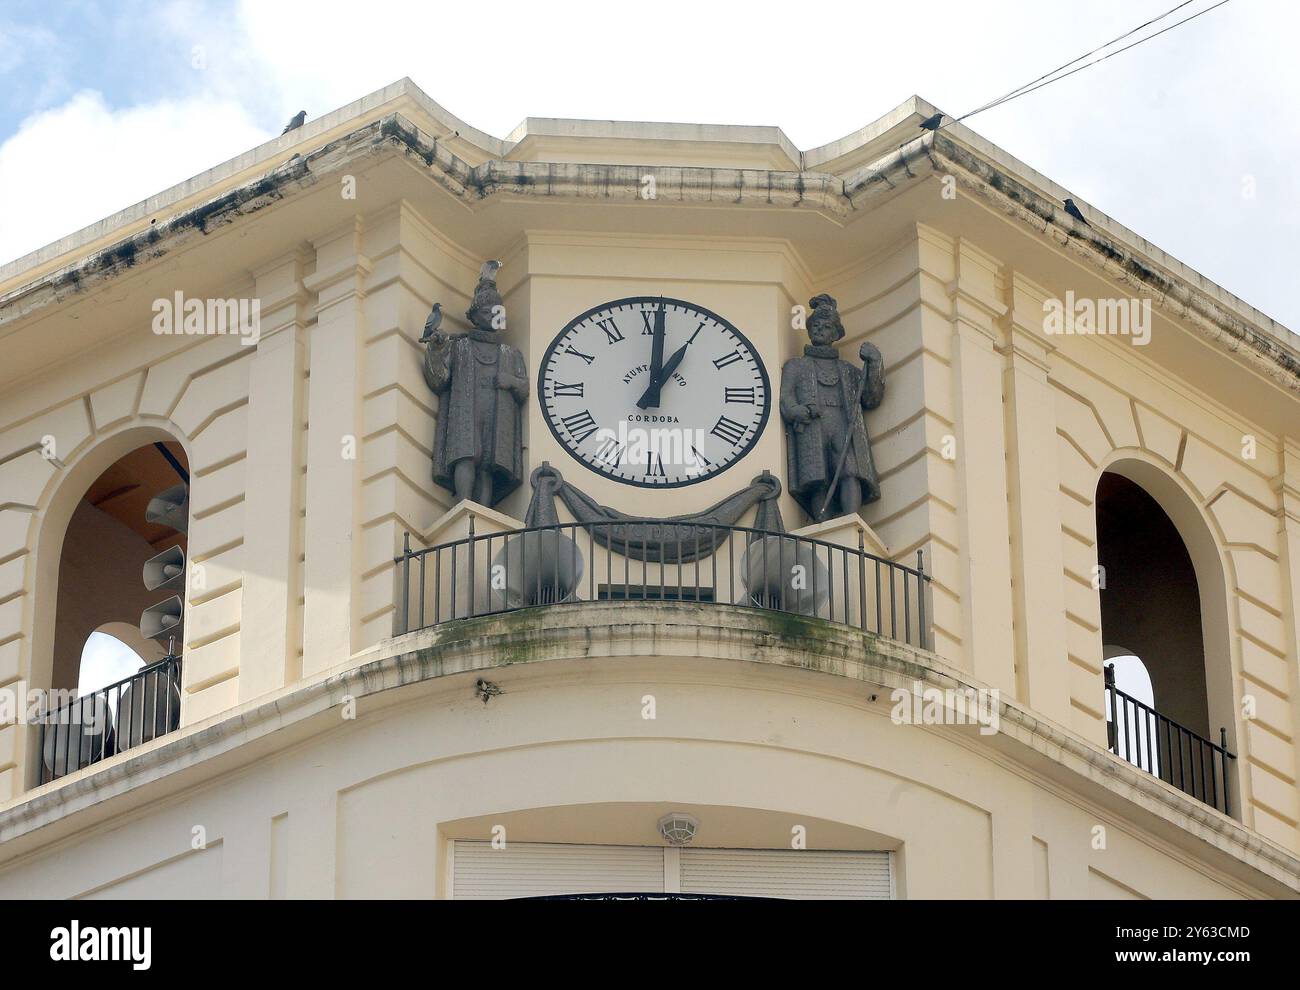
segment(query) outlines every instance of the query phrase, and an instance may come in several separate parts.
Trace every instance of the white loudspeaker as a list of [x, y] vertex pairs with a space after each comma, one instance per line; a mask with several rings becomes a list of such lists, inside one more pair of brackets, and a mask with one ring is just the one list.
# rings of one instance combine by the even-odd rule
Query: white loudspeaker
[[150, 500], [145, 517], [147, 522], [163, 524], [183, 533], [187, 531], [189, 502], [187, 484], [180, 484], [164, 491]]
[[179, 637], [184, 606], [181, 598], [175, 595], [143, 611], [140, 620], [140, 631], [145, 638], [161, 641], [170, 636]]
[[178, 591], [183, 589], [185, 582], [185, 554], [180, 546], [174, 546], [147, 561], [143, 568], [143, 579], [147, 591], [167, 590]]
[[113, 754], [112, 710], [104, 695], [97, 693], [81, 698], [45, 718], [42, 761], [52, 777], [66, 774]]
[[123, 692], [119, 704], [117, 739], [119, 750], [127, 749], [172, 731], [179, 726], [180, 704], [179, 686], [174, 678], [179, 671], [177, 666], [163, 664], [156, 667], [154, 673], [133, 679]]
[[747, 595], [739, 604], [753, 605], [811, 616], [819, 613], [830, 597], [830, 576], [827, 566], [818, 559], [812, 543], [786, 536], [768, 535], [755, 540], [747, 547], [741, 558], [740, 566], [741, 576]]

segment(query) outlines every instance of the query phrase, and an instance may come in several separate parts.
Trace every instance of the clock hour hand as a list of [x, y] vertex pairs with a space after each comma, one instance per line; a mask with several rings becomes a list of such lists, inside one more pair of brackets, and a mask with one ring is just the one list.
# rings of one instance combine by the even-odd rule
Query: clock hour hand
[[653, 407], [657, 408], [660, 403], [660, 392], [662, 387], [670, 378], [682, 361], [689, 347], [698, 335], [703, 325], [702, 323], [689, 340], [684, 344], [663, 364], [658, 378], [653, 380], [638, 404], [643, 409]]
[[689, 344], [685, 344], [672, 355], [667, 362], [663, 363], [658, 379], [651, 380], [645, 392], [637, 404], [641, 409], [658, 408], [661, 401], [660, 395], [663, 384], [673, 373], [684, 356]]
[[661, 386], [668, 381], [671, 376], [680, 364], [685, 355], [690, 343], [690, 341], [680, 347], [664, 364], [660, 376], [660, 380], [657, 384]]
[[649, 373], [649, 386], [637, 404], [642, 409], [657, 407], [659, 403], [659, 385], [663, 362], [663, 353], [665, 333], [665, 305], [661, 297], [658, 310], [655, 317], [653, 329], [652, 350]]

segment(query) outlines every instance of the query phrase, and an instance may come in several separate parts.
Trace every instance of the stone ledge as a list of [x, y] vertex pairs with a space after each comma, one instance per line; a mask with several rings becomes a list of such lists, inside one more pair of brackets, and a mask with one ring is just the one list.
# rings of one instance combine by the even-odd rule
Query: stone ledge
[[473, 166], [448, 148], [454, 141], [428, 134], [400, 112], [390, 112], [276, 167], [240, 187], [168, 219], [165, 224], [123, 239], [27, 283], [14, 285], [0, 297], [0, 323], [13, 322], [44, 306], [114, 277], [142, 262], [159, 259], [196, 237], [274, 204], [372, 156], [398, 153], [472, 209], [503, 194], [510, 197], [641, 202], [644, 175], [656, 176], [658, 205], [723, 204], [748, 208], [812, 210], [841, 225], [906, 184], [936, 174], [954, 175], [968, 192], [1091, 266], [1101, 274], [1151, 294], [1157, 305], [1191, 324], [1203, 338], [1231, 352], [1247, 351], [1254, 369], [1294, 392], [1300, 392], [1300, 336], [1260, 314], [1207, 280], [1192, 281], [1172, 258], [1157, 262], [1118, 224], [1079, 230], [1054, 203], [987, 150], [979, 153], [949, 137], [928, 132], [905, 143], [899, 150], [841, 176], [812, 171], [650, 165], [565, 164], [489, 159]]

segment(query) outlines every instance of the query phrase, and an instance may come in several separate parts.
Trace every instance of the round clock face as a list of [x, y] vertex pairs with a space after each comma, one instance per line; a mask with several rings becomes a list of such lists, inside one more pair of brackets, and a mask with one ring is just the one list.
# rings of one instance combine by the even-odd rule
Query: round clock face
[[698, 483], [727, 469], [750, 450], [766, 425], [771, 403], [768, 374], [749, 340], [728, 321], [706, 309], [678, 299], [644, 296], [610, 302], [585, 312], [568, 323], [546, 350], [539, 371], [538, 394], [546, 421], [558, 441], [572, 456], [594, 471], [620, 482], [647, 487], [679, 487]]

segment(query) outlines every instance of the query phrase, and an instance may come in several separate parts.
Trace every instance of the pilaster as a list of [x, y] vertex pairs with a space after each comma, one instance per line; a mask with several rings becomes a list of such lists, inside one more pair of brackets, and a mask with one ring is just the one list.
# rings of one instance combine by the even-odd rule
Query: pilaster
[[1008, 312], [1004, 322], [1006, 337], [1002, 348], [1007, 446], [1007, 468], [1018, 698], [1065, 727], [1071, 725], [1068, 659], [1065, 648], [1064, 601], [1055, 405], [1048, 376], [1053, 345], [1043, 331], [1043, 304], [1048, 292], [1013, 271], [1007, 283]]
[[1282, 580], [1283, 624], [1285, 628], [1291, 716], [1291, 741], [1296, 750], [1297, 765], [1300, 765], [1300, 437], [1281, 437], [1281, 470], [1273, 484], [1278, 497], [1279, 549], [1279, 566]]
[[317, 269], [303, 281], [306, 289], [316, 294], [316, 325], [310, 335], [305, 539], [308, 551], [304, 564], [303, 677], [309, 677], [347, 660], [354, 651], [354, 639], [360, 626], [356, 576], [361, 572], [359, 548], [360, 452], [360, 383], [362, 379], [365, 332], [362, 304], [371, 263], [362, 251], [362, 222], [357, 219], [314, 242]]
[[1007, 617], [1013, 615], [1008, 521], [1007, 454], [1003, 430], [1002, 362], [996, 350], [1000, 340], [996, 322], [1004, 317], [1008, 307], [997, 298], [997, 261], [961, 239], [954, 244], [956, 277], [947, 287], [951, 307], [958, 508], [964, 608], [964, 635], [971, 667], [977, 678], [1011, 695], [1016, 689], [1014, 634]]
[[256, 293], [262, 308], [261, 334], [250, 372], [248, 431], [244, 593], [240, 632], [240, 702], [247, 701], [282, 687], [298, 678], [302, 626], [298, 601], [300, 557], [301, 472], [305, 400], [306, 340], [309, 298], [302, 281], [310, 255], [299, 250], [256, 271]]

